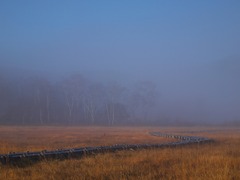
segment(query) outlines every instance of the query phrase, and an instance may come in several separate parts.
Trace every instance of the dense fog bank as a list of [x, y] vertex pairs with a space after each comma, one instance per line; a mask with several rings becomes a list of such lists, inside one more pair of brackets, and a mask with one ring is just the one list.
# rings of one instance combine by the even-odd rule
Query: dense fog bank
[[0, 120], [1, 124], [57, 124], [61, 123], [66, 124], [99, 124], [104, 125], [127, 124], [133, 124], [145, 121], [153, 121], [156, 111], [153, 110], [158, 101], [156, 85], [152, 81], [137, 82], [130, 88], [126, 87], [115, 81], [104, 83], [91, 80], [79, 74], [75, 74], [64, 78], [59, 81], [51, 81], [38, 75], [22, 75], [20, 74], [12, 76], [1, 74], [0, 85], [0, 94], [1, 98], [0, 105]]
[[240, 124], [240, 35], [240, 1], [181, 1], [177, 0], [165, 1], [74, 1], [20, 1], [0, 1], [0, 124], [52, 124], [117, 125], [191, 125]]
[[[212, 84], [217, 80], [215, 79], [208, 81], [203, 81], [203, 77], [198, 77], [199, 74], [192, 77], [177, 75], [179, 79], [166, 83], [160, 75], [159, 81], [154, 80], [136, 81], [126, 80], [127, 84], [117, 80], [107, 81], [93, 76], [89, 76], [78, 73], [53, 78], [49, 76], [32, 72], [22, 71], [5, 71], [2, 69], [0, 76], [0, 124], [36, 124], [40, 125], [51, 124], [67, 124], [71, 125], [75, 124], [86, 125], [107, 125], [111, 126], [116, 125], [184, 125], [229, 124], [234, 125], [239, 124], [239, 98], [234, 91], [231, 86], [227, 88], [218, 89], [221, 83]], [[230, 95], [229, 99], [220, 95]], [[203, 85], [208, 82], [210, 84], [206, 84], [207, 88]], [[237, 83], [235, 88], [239, 88]]]

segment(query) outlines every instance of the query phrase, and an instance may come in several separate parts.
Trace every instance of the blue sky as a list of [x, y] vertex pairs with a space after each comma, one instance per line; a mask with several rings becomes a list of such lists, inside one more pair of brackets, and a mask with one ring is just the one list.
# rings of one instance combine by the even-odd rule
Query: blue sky
[[138, 71], [142, 71], [150, 69], [155, 70], [156, 66], [165, 66], [169, 67], [179, 65], [200, 64], [204, 62], [216, 61], [232, 57], [239, 57], [240, 38], [239, 34], [240, 30], [240, 1], [206, 1], [96, 1], [26, 1], [0, 1], [0, 30], [1, 64], [29, 69], [40, 69], [45, 68], [47, 72], [53, 70], [58, 72], [73, 71], [82, 71], [86, 69], [100, 71], [118, 71], [119, 74], [123, 71], [129, 72], [133, 67]]

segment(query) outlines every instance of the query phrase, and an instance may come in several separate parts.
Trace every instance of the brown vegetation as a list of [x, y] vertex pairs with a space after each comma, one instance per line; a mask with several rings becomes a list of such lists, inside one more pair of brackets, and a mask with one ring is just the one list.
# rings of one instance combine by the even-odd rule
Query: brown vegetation
[[215, 129], [206, 128], [211, 131], [207, 132], [205, 128], [130, 128], [118, 127], [114, 128], [92, 127], [0, 127], [0, 140], [1, 144], [0, 153], [5, 153], [9, 151], [20, 151], [50, 149], [70, 147], [93, 146], [126, 143], [166, 142], [172, 140], [158, 137], [153, 137], [148, 134], [149, 131], [158, 131], [178, 134], [199, 135], [213, 138], [217, 141], [213, 144], [195, 145], [191, 145], [183, 147], [132, 151], [123, 151], [115, 153], [98, 154], [94, 156], [77, 159], [71, 159], [60, 161], [56, 160], [50, 161], [44, 161], [25, 167], [4, 166], [0, 165], [0, 179], [240, 179], [240, 133], [239, 129], [213, 128]]
[[40, 127], [36, 126], [22, 127], [0, 126], [0, 144], [1, 142], [0, 154], [11, 152], [35, 151], [61, 149], [64, 148], [73, 148], [91, 146], [97, 146], [119, 144], [149, 143], [157, 143], [161, 142], [174, 141], [174, 140], [158, 137], [154, 137], [149, 134], [150, 128], [143, 128], [109, 127], [58, 127], [48, 126], [46, 127], [42, 126]]

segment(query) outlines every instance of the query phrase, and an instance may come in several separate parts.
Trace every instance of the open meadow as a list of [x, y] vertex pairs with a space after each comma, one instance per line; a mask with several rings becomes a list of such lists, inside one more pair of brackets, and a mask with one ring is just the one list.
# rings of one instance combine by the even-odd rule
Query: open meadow
[[0, 165], [0, 179], [240, 179], [240, 128], [226, 128], [220, 127], [216, 128], [208, 127], [120, 127], [66, 127], [60, 126], [56, 127], [50, 126], [43, 127], [33, 126], [20, 127], [14, 126], [0, 126], [0, 154], [4, 154], [10, 152], [17, 152], [51, 150], [65, 148], [70, 148], [119, 144], [164, 143], [177, 140], [151, 136], [149, 132], [156, 131], [181, 135], [198, 136], [208, 137], [214, 139], [215, 143], [189, 145], [181, 147], [171, 148], [140, 150], [131, 150], [121, 151], [114, 153], [107, 153], [88, 156], [76, 159], [56, 160], [44, 161], [33, 163], [23, 167], [19, 167], [11, 165]]

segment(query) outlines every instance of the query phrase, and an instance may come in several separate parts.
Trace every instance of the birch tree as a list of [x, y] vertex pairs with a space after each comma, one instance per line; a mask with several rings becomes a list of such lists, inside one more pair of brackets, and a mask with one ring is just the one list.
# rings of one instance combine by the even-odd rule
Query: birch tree
[[147, 120], [148, 116], [148, 114], [157, 102], [157, 92], [156, 85], [151, 81], [141, 81], [143, 82], [138, 82], [135, 86], [133, 90], [131, 99], [132, 103], [131, 103], [133, 108], [132, 108], [136, 115], [138, 116], [142, 116], [143, 120]]
[[84, 108], [84, 95], [86, 83], [86, 81], [81, 75], [77, 74], [76, 74], [72, 76], [71, 76], [63, 81], [63, 90], [65, 98], [65, 103], [67, 108], [68, 114], [68, 121], [70, 124], [81, 120], [79, 115], [82, 111]]
[[125, 89], [125, 88], [120, 85], [119, 84], [115, 82], [112, 82], [108, 84], [106, 88], [107, 95], [106, 96], [107, 98], [105, 104], [106, 108], [106, 112], [109, 126], [110, 125], [114, 125], [116, 120], [116, 104], [120, 102], [121, 101], [121, 97]]

